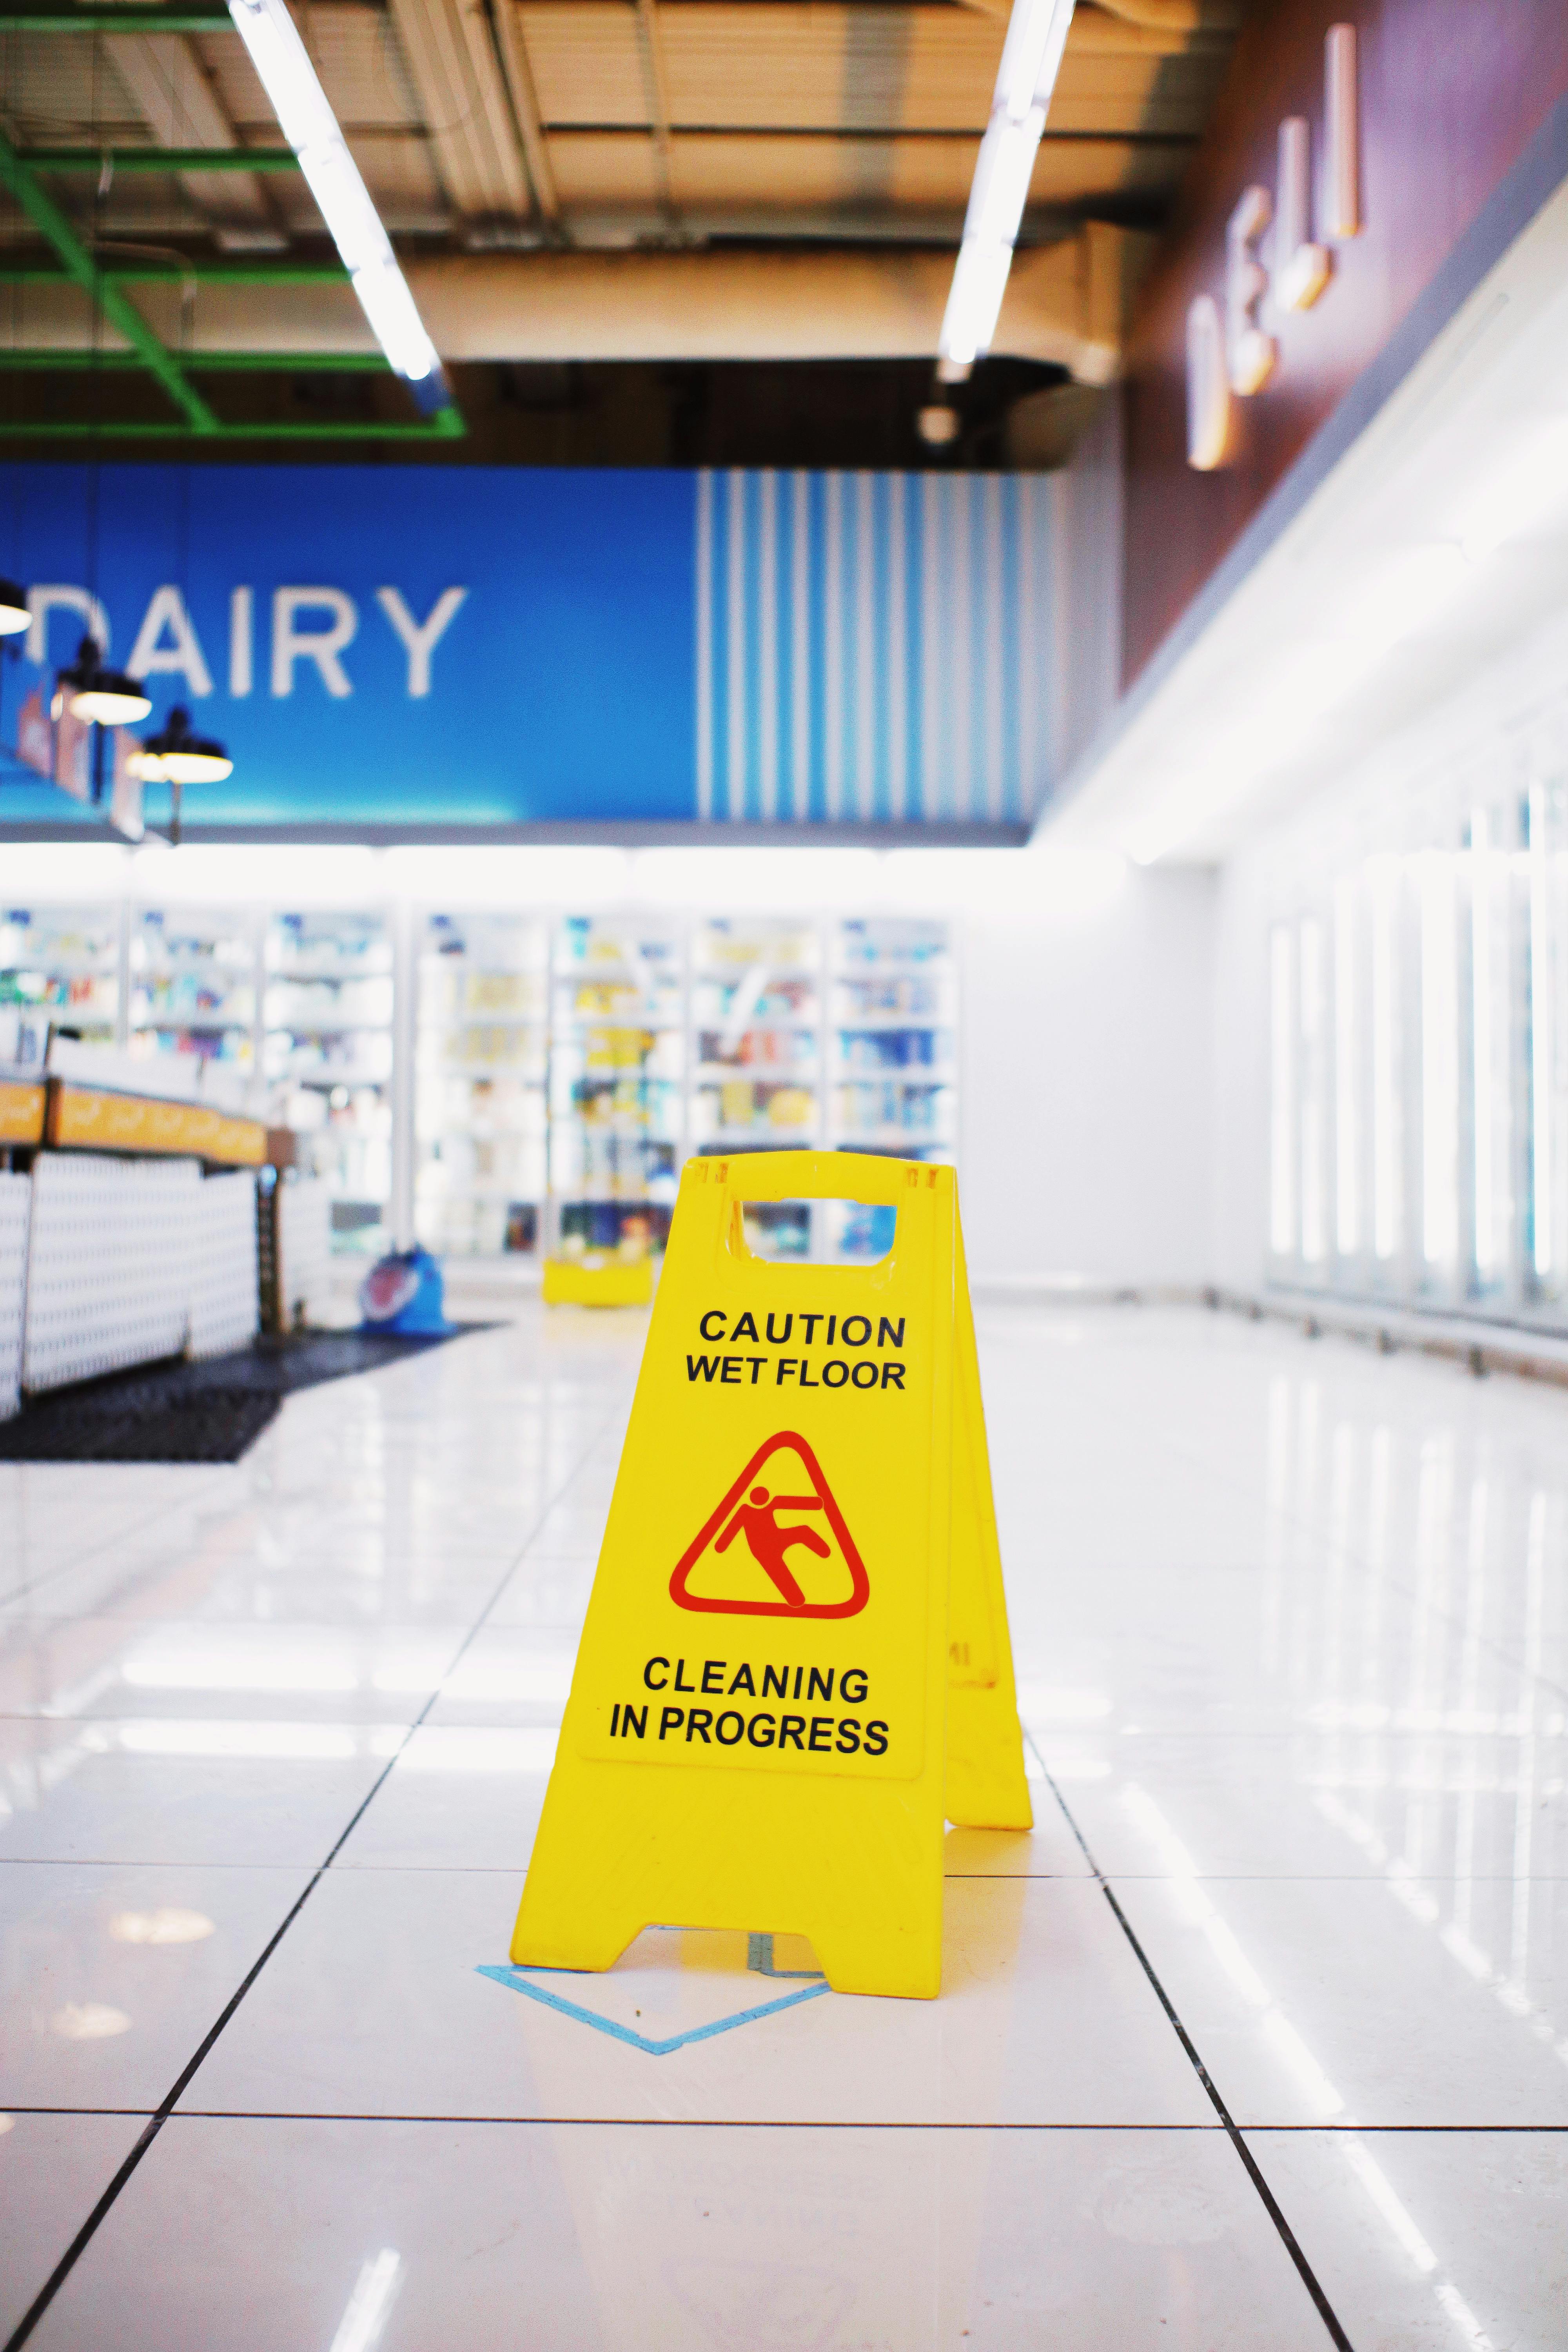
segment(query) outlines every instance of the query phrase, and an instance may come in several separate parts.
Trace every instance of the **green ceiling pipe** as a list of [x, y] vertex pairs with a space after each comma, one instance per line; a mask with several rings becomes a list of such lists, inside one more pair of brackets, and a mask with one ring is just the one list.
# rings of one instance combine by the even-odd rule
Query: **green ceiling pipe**
[[217, 418], [184, 375], [175, 361], [133, 306], [113, 284], [105, 282], [90, 254], [63, 214], [22, 162], [16, 150], [0, 134], [0, 179], [59, 257], [67, 274], [87, 291], [107, 321], [130, 343], [185, 419], [192, 433], [204, 434], [217, 430]]
[[[199, 436], [205, 441], [331, 441], [425, 442], [465, 437], [467, 425], [454, 404], [436, 413], [428, 423], [376, 422], [365, 424], [216, 423]], [[170, 422], [148, 423], [121, 422], [94, 423], [60, 422], [15, 423], [0, 421], [0, 444], [21, 439], [70, 441], [176, 441], [195, 437], [194, 428]]]
[[[105, 284], [176, 284], [187, 282], [259, 288], [333, 283], [348, 286], [350, 280], [340, 264], [293, 263], [272, 265], [229, 264], [194, 260], [187, 266], [162, 264], [105, 268], [100, 275]], [[59, 284], [67, 275], [56, 267], [38, 265], [0, 266], [0, 284], [16, 282]]]
[[26, 148], [19, 152], [20, 163], [34, 171], [89, 171], [96, 174], [107, 164], [117, 174], [122, 172], [156, 172], [168, 173], [295, 171], [300, 168], [292, 149], [107, 147], [62, 147]]
[[[383, 353], [226, 352], [184, 353], [183, 365], [189, 373], [225, 372], [247, 373], [387, 373], [389, 364]], [[94, 352], [88, 349], [0, 349], [0, 373], [28, 372], [90, 373], [99, 366], [118, 371], [142, 367], [143, 362], [135, 352], [115, 350]]]

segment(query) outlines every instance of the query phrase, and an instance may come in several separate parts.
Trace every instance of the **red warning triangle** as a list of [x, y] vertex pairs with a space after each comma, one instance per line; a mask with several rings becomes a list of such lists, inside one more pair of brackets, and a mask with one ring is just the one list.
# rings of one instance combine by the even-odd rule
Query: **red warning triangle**
[[[814, 1452], [803, 1436], [786, 1431], [771, 1437], [754, 1454], [677, 1564], [668, 1590], [677, 1605], [697, 1612], [793, 1618], [846, 1618], [859, 1612], [869, 1596], [869, 1582], [863, 1562]], [[689, 1589], [695, 1570], [727, 1558], [734, 1570], [730, 1594], [699, 1594]], [[760, 1475], [771, 1458], [781, 1454], [795, 1458], [779, 1464], [772, 1480]], [[810, 1491], [775, 1491], [781, 1472], [791, 1488], [798, 1488], [797, 1468]], [[837, 1599], [811, 1598], [830, 1588], [841, 1593]], [[850, 1590], [841, 1594], [846, 1571]]]

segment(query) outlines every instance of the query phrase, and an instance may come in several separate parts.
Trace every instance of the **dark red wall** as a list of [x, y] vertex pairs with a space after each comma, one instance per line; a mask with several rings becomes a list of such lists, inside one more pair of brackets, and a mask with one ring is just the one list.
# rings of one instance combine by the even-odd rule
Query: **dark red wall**
[[[1184, 188], [1176, 219], [1139, 299], [1127, 362], [1124, 685], [1131, 684], [1292, 462], [1404, 319], [1568, 88], [1568, 0], [1254, 0], [1209, 130]], [[1280, 344], [1276, 372], [1260, 394], [1235, 402], [1230, 464], [1205, 476], [1186, 466], [1184, 344], [1187, 305], [1201, 291], [1223, 299], [1225, 225], [1244, 187], [1255, 180], [1276, 189], [1278, 123], [1286, 114], [1303, 114], [1312, 125], [1315, 173], [1322, 152], [1324, 35], [1331, 23], [1354, 23], [1360, 40], [1363, 233], [1335, 250], [1334, 274], [1312, 310], [1268, 321]]]

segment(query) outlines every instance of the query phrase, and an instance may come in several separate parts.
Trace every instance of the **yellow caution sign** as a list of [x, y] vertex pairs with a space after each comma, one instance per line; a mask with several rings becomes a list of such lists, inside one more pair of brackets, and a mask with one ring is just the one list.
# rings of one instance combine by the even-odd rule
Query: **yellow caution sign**
[[653, 1295], [653, 1266], [647, 1255], [630, 1258], [605, 1253], [589, 1253], [578, 1257], [552, 1256], [543, 1262], [542, 1298], [546, 1305], [576, 1304], [596, 1307], [614, 1307], [647, 1304]]
[[1026, 1830], [1033, 1824], [1026, 1778], [972, 1311], [961, 1233], [957, 1237], [953, 1504], [952, 1528], [946, 1797], [947, 1820], [964, 1826]]
[[[510, 1950], [515, 1965], [605, 1969], [649, 1923], [805, 1935], [836, 1990], [932, 1997], [940, 1986], [944, 1817], [978, 1826], [1029, 1826], [973, 1334], [952, 1170], [853, 1155], [782, 1153], [690, 1161], [685, 1170], [564, 1721]], [[803, 1198], [865, 1201], [897, 1210], [892, 1252], [873, 1265], [787, 1265], [759, 1259], [745, 1244], [743, 1203]]]

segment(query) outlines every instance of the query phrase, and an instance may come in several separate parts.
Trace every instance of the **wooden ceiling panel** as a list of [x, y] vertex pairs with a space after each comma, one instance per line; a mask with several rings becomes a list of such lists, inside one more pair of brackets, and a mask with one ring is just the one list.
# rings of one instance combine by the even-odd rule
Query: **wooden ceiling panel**
[[75, 36], [54, 37], [19, 33], [0, 43], [0, 108], [24, 140], [42, 143], [74, 143], [94, 134], [106, 138], [122, 134], [126, 143], [147, 144], [149, 136], [139, 109], [100, 44]]
[[552, 136], [549, 150], [563, 205], [585, 210], [630, 211], [656, 215], [659, 205], [653, 140], [613, 132], [569, 131]]
[[389, 15], [360, 5], [337, 5], [337, 0], [315, 0], [303, 16], [301, 28], [328, 97], [344, 126], [417, 127], [421, 119], [418, 100]]
[[549, 125], [647, 125], [647, 103], [635, 10], [629, 5], [606, 5], [604, 0], [522, 0], [517, 10], [542, 121]]
[[923, 7], [910, 11], [910, 36], [902, 112], [903, 126], [912, 129], [983, 130], [989, 115], [1005, 30], [1003, 22], [969, 9]]
[[1142, 131], [1194, 137], [1201, 131], [1215, 90], [1216, 61], [1210, 58], [1175, 59], [1143, 54], [1092, 54], [1065, 59], [1047, 121], [1054, 130]]
[[[658, 20], [669, 89], [672, 122], [689, 127], [828, 129], [837, 126], [843, 118], [847, 10], [837, 6], [731, 5], [716, 0], [713, 5], [661, 6]], [[887, 11], [891, 25], [900, 12]]]
[[255, 144], [277, 143], [282, 138], [275, 116], [241, 40], [220, 32], [192, 37], [193, 43], [230, 121], [238, 129], [255, 135]]
[[405, 212], [411, 205], [426, 208], [444, 208], [445, 199], [429, 143], [421, 133], [363, 133], [350, 135], [349, 145], [374, 204]]
[[918, 142], [873, 138], [725, 136], [684, 139], [678, 132], [672, 140], [673, 192], [678, 205], [714, 217], [731, 207], [754, 216], [772, 209], [783, 213], [843, 214], [858, 220], [912, 205], [950, 214], [963, 212], [975, 151], [967, 142]]
[[[300, 30], [333, 110], [345, 127], [418, 127], [421, 119], [419, 107], [390, 16], [379, 8], [343, 4], [343, 0], [317, 0], [301, 17]], [[237, 126], [252, 127], [277, 140], [276, 118], [241, 41], [224, 34], [200, 36], [198, 49], [230, 119]]]
[[1115, 140], [1059, 142], [1045, 141], [1039, 149], [1030, 184], [1029, 208], [1071, 209], [1104, 197], [1154, 194], [1168, 189], [1185, 163], [1185, 149], [1131, 147]]

